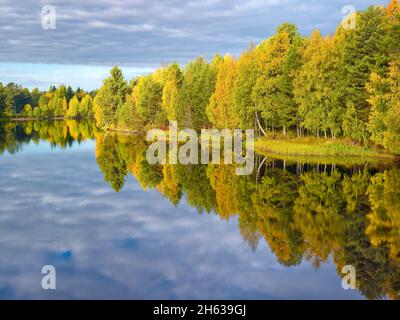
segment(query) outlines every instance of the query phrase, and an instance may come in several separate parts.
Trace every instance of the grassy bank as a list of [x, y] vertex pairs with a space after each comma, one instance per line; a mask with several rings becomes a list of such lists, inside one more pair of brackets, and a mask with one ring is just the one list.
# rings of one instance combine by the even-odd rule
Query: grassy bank
[[374, 147], [368, 147], [351, 144], [351, 143], [343, 139], [321, 139], [310, 137], [304, 137], [306, 138], [282, 139], [274, 139], [262, 138], [255, 142], [255, 148], [263, 152], [274, 154], [289, 156], [313, 156], [336, 157], [368, 157], [392, 159], [397, 157], [381, 149]]

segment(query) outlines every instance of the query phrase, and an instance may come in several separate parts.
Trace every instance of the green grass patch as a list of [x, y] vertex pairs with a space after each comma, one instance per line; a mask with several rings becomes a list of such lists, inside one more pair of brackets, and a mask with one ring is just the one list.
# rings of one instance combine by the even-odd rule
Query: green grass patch
[[284, 139], [274, 139], [262, 138], [255, 142], [255, 148], [263, 152], [274, 154], [289, 156], [308, 156], [341, 157], [361, 157], [366, 158], [370, 157], [392, 159], [397, 157], [382, 149], [357, 145], [353, 144], [346, 140], [342, 139], [321, 139], [310, 137], [304, 137], [306, 138]]

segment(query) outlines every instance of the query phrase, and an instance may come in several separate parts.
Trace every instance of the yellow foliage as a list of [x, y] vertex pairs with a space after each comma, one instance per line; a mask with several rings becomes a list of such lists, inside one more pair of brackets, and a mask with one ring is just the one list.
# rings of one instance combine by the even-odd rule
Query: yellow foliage
[[207, 115], [213, 126], [221, 129], [224, 128], [229, 128], [233, 129], [239, 127], [239, 119], [234, 106], [234, 87], [237, 74], [237, 61], [229, 55], [226, 55], [223, 60], [218, 66], [218, 73], [215, 91], [211, 97], [210, 102], [206, 110]]

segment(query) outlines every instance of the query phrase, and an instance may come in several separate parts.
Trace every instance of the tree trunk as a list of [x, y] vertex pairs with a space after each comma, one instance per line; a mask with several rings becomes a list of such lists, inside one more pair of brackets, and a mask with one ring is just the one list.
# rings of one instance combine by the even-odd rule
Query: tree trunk
[[255, 112], [256, 116], [256, 119], [258, 126], [264, 135], [265, 136], [267, 136], [267, 134], [262, 127], [260, 123], [257, 111]]

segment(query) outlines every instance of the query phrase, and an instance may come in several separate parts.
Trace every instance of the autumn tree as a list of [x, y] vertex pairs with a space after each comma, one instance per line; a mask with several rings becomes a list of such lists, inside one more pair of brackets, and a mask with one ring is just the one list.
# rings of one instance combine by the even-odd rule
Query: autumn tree
[[229, 55], [226, 55], [221, 62], [218, 67], [217, 79], [216, 81], [215, 90], [211, 97], [208, 105], [206, 111], [208, 118], [214, 127], [222, 129], [223, 128], [229, 128], [233, 129], [238, 127], [239, 123], [239, 117], [235, 109], [233, 92], [234, 90], [234, 86], [237, 74], [237, 63], [234, 58]]
[[86, 93], [80, 102], [79, 107], [79, 116], [85, 118], [92, 117], [93, 115], [93, 101], [90, 95]]
[[371, 76], [370, 83], [367, 84], [367, 88], [370, 95], [369, 102], [371, 105], [371, 111], [369, 117], [368, 128], [371, 134], [371, 139], [376, 143], [383, 146], [391, 152], [398, 154], [400, 154], [400, 123], [399, 119], [400, 115], [400, 64], [396, 61], [391, 64], [389, 73], [387, 77], [374, 73]]
[[207, 169], [207, 175], [209, 179], [211, 186], [215, 192], [217, 208], [216, 207], [217, 212], [221, 217], [223, 219], [229, 220], [229, 218], [233, 216], [237, 213], [234, 204], [234, 195], [235, 177], [236, 179], [235, 170], [235, 166], [229, 165], [209, 165]]
[[336, 94], [338, 67], [335, 52], [335, 38], [329, 37], [323, 38], [317, 29], [311, 36], [302, 54], [303, 64], [294, 82], [294, 97], [299, 106], [299, 115], [302, 120], [302, 125], [312, 133], [320, 137], [320, 132], [323, 132], [326, 138], [329, 131], [333, 138], [341, 132], [343, 108], [341, 108], [338, 98]]
[[79, 115], [80, 103], [76, 95], [74, 95], [70, 101], [69, 104], [68, 110], [66, 115], [69, 117], [76, 117]]
[[33, 117], [33, 110], [31, 105], [30, 104], [26, 104], [23, 109], [22, 112], [23, 116], [28, 117], [28, 118]]

